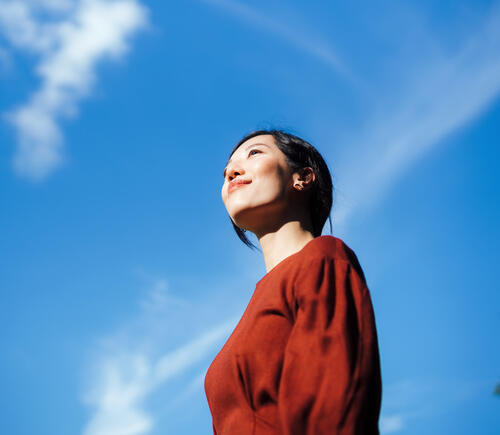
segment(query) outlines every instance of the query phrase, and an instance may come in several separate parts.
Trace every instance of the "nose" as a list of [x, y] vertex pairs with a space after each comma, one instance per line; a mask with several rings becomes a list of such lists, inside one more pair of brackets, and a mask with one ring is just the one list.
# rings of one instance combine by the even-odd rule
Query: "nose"
[[240, 167], [242, 166], [238, 166], [234, 163], [231, 163], [231, 164], [227, 166], [226, 173], [226, 175], [228, 179], [228, 181], [232, 181], [236, 176], [244, 174], [244, 169]]

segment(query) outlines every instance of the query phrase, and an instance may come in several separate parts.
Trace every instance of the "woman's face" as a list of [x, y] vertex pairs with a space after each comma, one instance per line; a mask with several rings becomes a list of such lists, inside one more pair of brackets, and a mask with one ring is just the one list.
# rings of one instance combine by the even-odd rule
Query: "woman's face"
[[221, 193], [222, 199], [231, 218], [239, 227], [256, 233], [265, 226], [273, 225], [273, 220], [281, 220], [285, 215], [290, 204], [290, 196], [293, 191], [293, 172], [286, 161], [285, 154], [276, 146], [273, 135], [261, 135], [249, 139], [239, 146], [232, 155], [224, 171], [224, 182]]

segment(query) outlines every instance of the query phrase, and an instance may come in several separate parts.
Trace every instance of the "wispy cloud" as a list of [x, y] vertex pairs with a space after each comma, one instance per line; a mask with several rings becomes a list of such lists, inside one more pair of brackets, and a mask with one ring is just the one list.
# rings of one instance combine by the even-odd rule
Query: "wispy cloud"
[[[196, 368], [231, 331], [238, 320], [236, 316], [196, 336], [185, 343], [159, 355], [155, 355], [161, 346], [155, 338], [159, 329], [172, 331], [169, 327], [179, 326], [178, 318], [173, 318], [172, 314], [181, 312], [184, 318], [188, 318], [188, 314], [192, 316], [195, 309], [190, 303], [171, 294], [164, 279], [156, 279], [146, 299], [140, 303], [141, 310], [137, 318], [126, 327], [126, 333], [118, 332], [103, 340], [93, 360], [91, 380], [84, 395], [84, 402], [94, 411], [83, 432], [84, 435], [135, 435], [146, 434], [154, 427], [155, 419], [145, 408], [144, 402], [152, 393], [165, 385], [168, 381], [176, 379], [192, 368]], [[171, 405], [175, 405], [203, 386], [205, 369], [188, 384], [184, 390], [176, 393], [176, 398]], [[154, 317], [161, 320], [157, 324], [150, 322]]]
[[145, 413], [141, 408], [143, 400], [151, 388], [150, 378], [151, 374], [151, 364], [142, 354], [127, 354], [120, 356], [115, 355], [101, 362], [99, 368], [94, 390], [87, 394], [86, 402], [95, 409], [93, 416], [84, 430], [84, 435], [130, 435], [143, 434], [150, 430], [153, 424], [152, 418]]
[[384, 95], [380, 95], [380, 104], [390, 109], [380, 111], [353, 141], [345, 147], [348, 151], [343, 161], [336, 164], [341, 196], [335, 212], [335, 222], [342, 225], [352, 213], [375, 203], [410, 165], [438, 145], [447, 137], [475, 120], [493, 103], [500, 93], [500, 7], [496, 6], [486, 17], [483, 24], [475, 34], [469, 35], [469, 39], [457, 52], [446, 57], [426, 59], [421, 70], [412, 72], [420, 78], [396, 93], [385, 88], [385, 93], [390, 95], [389, 99]]
[[203, 1], [219, 8], [285, 41], [297, 49], [323, 63], [336, 73], [353, 84], [359, 84], [359, 80], [340, 57], [338, 53], [332, 48], [330, 44], [320, 38], [301, 31], [299, 26], [291, 26], [287, 25], [278, 17], [272, 17], [257, 10], [245, 4], [232, 0], [203, 0]]
[[99, 62], [108, 58], [118, 58], [127, 52], [129, 37], [147, 24], [148, 11], [137, 0], [37, 0], [0, 1], [0, 30], [13, 48], [24, 50], [39, 57], [35, 72], [41, 79], [40, 87], [29, 97], [27, 102], [8, 113], [6, 117], [16, 129], [18, 138], [17, 150], [13, 160], [15, 170], [21, 175], [34, 180], [42, 180], [64, 161], [63, 152], [63, 135], [59, 124], [62, 118], [75, 117], [78, 111], [77, 105], [82, 98], [88, 95], [95, 80], [95, 71]]
[[380, 419], [380, 430], [381, 434], [386, 434], [398, 432], [404, 428], [404, 421], [402, 415], [394, 415], [386, 416], [382, 415]]
[[396, 433], [418, 422], [426, 421], [441, 414], [447, 413], [452, 409], [464, 403], [477, 401], [478, 397], [484, 396], [490, 393], [492, 382], [492, 378], [463, 379], [441, 378], [424, 378], [422, 379], [405, 379], [390, 384], [384, 387], [382, 412], [380, 420], [380, 430], [382, 434]]

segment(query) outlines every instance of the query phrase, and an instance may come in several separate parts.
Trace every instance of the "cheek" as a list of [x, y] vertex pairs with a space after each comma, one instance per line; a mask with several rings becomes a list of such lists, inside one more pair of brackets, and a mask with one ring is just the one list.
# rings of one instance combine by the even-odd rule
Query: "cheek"
[[283, 168], [275, 161], [263, 161], [259, 162], [259, 166], [256, 170], [256, 174], [259, 184], [265, 185], [265, 188], [267, 192], [276, 194], [285, 190], [288, 184], [287, 171]]
[[263, 159], [259, 161], [255, 168], [255, 173], [259, 178], [273, 180], [280, 180], [283, 176], [282, 169], [277, 163], [277, 162], [271, 159]]

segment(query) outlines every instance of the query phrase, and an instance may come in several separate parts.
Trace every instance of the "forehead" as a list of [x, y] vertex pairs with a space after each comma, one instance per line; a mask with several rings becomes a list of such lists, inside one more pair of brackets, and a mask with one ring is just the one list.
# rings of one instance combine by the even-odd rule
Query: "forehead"
[[[265, 134], [267, 135], [259, 135], [251, 138], [242, 143], [234, 152], [231, 156], [236, 156], [240, 153], [245, 153], [250, 147], [258, 145], [262, 145], [267, 147], [272, 150], [277, 148], [273, 135]], [[232, 159], [230, 158], [227, 163], [229, 164]]]

